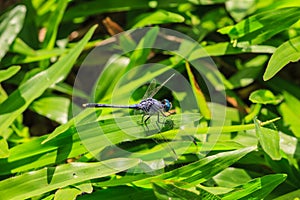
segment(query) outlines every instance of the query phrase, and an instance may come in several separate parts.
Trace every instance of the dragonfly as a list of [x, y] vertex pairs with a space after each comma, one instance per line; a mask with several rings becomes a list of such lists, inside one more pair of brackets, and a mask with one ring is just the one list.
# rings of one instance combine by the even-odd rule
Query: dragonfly
[[157, 120], [156, 122], [158, 127], [160, 127], [159, 124], [165, 123], [160, 120], [160, 116], [167, 117], [166, 112], [169, 112], [172, 107], [171, 103], [168, 99], [164, 99], [161, 101], [154, 99], [153, 97], [171, 78], [176, 74], [172, 74], [171, 76], [158, 87], [157, 88], [153, 88], [156, 84], [157, 83], [153, 80], [150, 84], [150, 85], [143, 98], [138, 104], [126, 105], [114, 105], [110, 104], [90, 103], [86, 103], [82, 105], [83, 107], [88, 108], [122, 108], [139, 110], [143, 112], [141, 123], [147, 126], [148, 121], [152, 116], [157, 115]]
[[[165, 119], [168, 115], [164, 114], [168, 112], [169, 112], [172, 107], [171, 103], [168, 99], [164, 99], [160, 101], [156, 99], [152, 98], [169, 80], [175, 76], [175, 74], [172, 74], [169, 78], [164, 81], [160, 86], [156, 87], [156, 83], [155, 79], [151, 81], [151, 82], [143, 98], [139, 103], [130, 105], [114, 105], [110, 104], [92, 103], [86, 103], [82, 105], [83, 107], [88, 108], [116, 108], [133, 109], [138, 111], [142, 111], [143, 115], [142, 116], [141, 124], [144, 124], [148, 129], [147, 123], [148, 121], [151, 117], [156, 115], [157, 117], [156, 125], [157, 125], [159, 132], [161, 132], [161, 129], [159, 124], [164, 124], [165, 122], [166, 121], [161, 121], [161, 116]], [[175, 156], [177, 159], [177, 154], [173, 148], [169, 147]], [[160, 135], [166, 142], [166, 139], [160, 134]]]

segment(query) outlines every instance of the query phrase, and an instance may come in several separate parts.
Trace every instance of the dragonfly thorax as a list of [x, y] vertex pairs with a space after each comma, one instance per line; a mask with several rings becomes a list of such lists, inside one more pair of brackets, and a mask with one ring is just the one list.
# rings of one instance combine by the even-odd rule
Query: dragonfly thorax
[[171, 103], [166, 99], [159, 101], [155, 99], [151, 98], [149, 98], [142, 100], [138, 105], [139, 109], [148, 114], [152, 115], [158, 113], [165, 112], [169, 111], [171, 107]]

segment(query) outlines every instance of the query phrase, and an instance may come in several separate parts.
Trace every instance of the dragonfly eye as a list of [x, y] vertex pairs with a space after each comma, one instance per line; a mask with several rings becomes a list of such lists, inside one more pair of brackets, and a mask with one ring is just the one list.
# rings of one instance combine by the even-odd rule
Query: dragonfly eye
[[162, 103], [164, 106], [164, 111], [167, 112], [171, 109], [172, 105], [170, 101], [166, 99], [165, 99], [161, 101], [163, 102]]

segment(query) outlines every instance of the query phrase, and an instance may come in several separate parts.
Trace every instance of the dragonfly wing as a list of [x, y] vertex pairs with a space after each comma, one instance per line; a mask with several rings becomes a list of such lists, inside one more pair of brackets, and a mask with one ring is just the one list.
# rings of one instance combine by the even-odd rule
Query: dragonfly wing
[[[174, 74], [173, 74], [159, 86], [155, 88], [154, 88], [150, 91], [148, 93], [148, 91], [150, 87], [149, 87], [145, 94], [145, 96], [147, 92], [147, 95], [150, 95], [146, 98], [152, 98], [165, 84], [174, 76], [176, 75]], [[156, 86], [156, 82], [155, 80], [155, 84]], [[152, 83], [151, 81], [151, 83], [150, 86]]]
[[[156, 84], [157, 84], [155, 79], [154, 79], [150, 82], [149, 86], [146, 91], [142, 99], [145, 100], [143, 99], [152, 98], [154, 96], [153, 93], [156, 89], [155, 86], [156, 88]], [[154, 92], [157, 93], [157, 92], [158, 91]]]

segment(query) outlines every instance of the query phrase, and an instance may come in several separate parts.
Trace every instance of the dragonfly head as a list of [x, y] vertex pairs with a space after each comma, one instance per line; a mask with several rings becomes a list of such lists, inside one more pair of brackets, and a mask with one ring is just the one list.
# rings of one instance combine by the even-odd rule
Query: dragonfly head
[[162, 100], [161, 102], [164, 106], [164, 111], [167, 112], [171, 109], [172, 105], [170, 101], [166, 99]]

